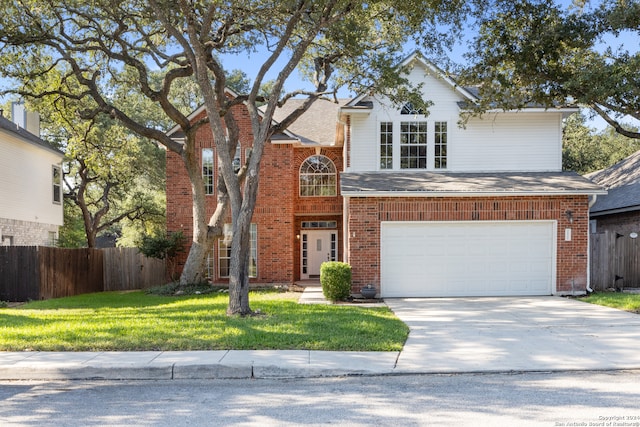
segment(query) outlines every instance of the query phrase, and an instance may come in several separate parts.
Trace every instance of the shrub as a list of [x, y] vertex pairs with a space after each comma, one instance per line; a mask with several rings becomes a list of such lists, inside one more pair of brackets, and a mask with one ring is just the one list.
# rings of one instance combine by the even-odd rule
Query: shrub
[[137, 245], [140, 252], [149, 257], [161, 259], [172, 258], [176, 256], [180, 252], [184, 251], [184, 247], [186, 240], [182, 232], [176, 232], [163, 235], [143, 236], [142, 240]]
[[137, 243], [138, 250], [147, 257], [162, 259], [166, 259], [167, 263], [167, 272], [170, 279], [177, 280], [176, 269], [176, 258], [179, 253], [184, 251], [186, 240], [182, 232], [175, 232], [173, 233], [148, 236], [143, 236], [142, 240]]
[[329, 300], [332, 301], [344, 300], [350, 296], [351, 284], [351, 269], [350, 265], [342, 262], [334, 262], [326, 262], [322, 263], [320, 271], [320, 280], [324, 296]]

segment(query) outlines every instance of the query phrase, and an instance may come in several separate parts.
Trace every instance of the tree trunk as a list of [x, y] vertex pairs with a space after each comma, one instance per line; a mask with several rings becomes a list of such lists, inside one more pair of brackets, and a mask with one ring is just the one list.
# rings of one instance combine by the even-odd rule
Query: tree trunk
[[[216, 210], [209, 219], [207, 224], [206, 199], [204, 191], [204, 183], [202, 179], [200, 166], [191, 149], [186, 150], [183, 159], [192, 187], [193, 217], [193, 233], [191, 247], [180, 277], [180, 284], [184, 285], [194, 283], [199, 283], [204, 279], [203, 274], [207, 256], [217, 238], [221, 236], [229, 205], [229, 199], [226, 186], [221, 176], [217, 177], [217, 203]], [[191, 141], [189, 147], [196, 145]]]
[[227, 315], [239, 315], [244, 316], [252, 314], [249, 303], [249, 269], [251, 249], [250, 244], [251, 213], [252, 209], [248, 211], [244, 208], [242, 213], [233, 224], [233, 237], [231, 251], [229, 286], [229, 303], [227, 311]]
[[190, 181], [192, 189], [192, 199], [193, 207], [192, 211], [193, 219], [193, 233], [191, 247], [185, 264], [180, 277], [180, 284], [184, 285], [202, 282], [203, 277], [202, 273], [208, 250], [210, 249], [211, 245], [209, 241], [206, 217], [206, 199], [204, 191], [204, 183], [202, 179], [199, 164], [195, 154], [194, 141], [189, 141], [182, 156]]

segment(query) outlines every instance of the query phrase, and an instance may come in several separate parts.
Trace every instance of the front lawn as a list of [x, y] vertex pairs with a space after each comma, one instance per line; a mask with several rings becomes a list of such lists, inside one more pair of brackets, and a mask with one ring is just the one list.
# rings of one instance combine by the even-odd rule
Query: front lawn
[[408, 334], [408, 328], [387, 307], [371, 308], [341, 305], [303, 305], [297, 303], [299, 294], [273, 291], [250, 292], [251, 309], [260, 311], [261, 315], [245, 318], [226, 316], [228, 296], [224, 294], [214, 294], [171, 297], [148, 295], [142, 292], [109, 292], [33, 302], [14, 308], [0, 308], [0, 351], [109, 351], [259, 349], [302, 349], [356, 351], [400, 351]]
[[588, 296], [580, 299], [583, 301], [590, 303], [614, 308], [640, 314], [640, 294], [636, 294], [612, 292], [594, 292]]

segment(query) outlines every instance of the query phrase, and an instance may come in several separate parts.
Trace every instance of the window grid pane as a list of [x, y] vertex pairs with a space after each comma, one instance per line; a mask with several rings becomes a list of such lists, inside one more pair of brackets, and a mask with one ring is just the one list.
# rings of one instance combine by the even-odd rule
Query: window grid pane
[[[224, 224], [224, 237], [219, 240], [218, 265], [220, 278], [228, 278], [230, 271], [231, 244], [232, 240], [231, 224]], [[250, 226], [250, 248], [249, 273], [250, 278], [257, 278], [257, 224], [252, 223]]]
[[53, 165], [52, 168], [52, 198], [53, 202], [57, 204], [61, 203], [62, 197], [62, 189], [61, 182], [62, 184], [61, 167]]
[[427, 165], [427, 122], [401, 122], [400, 127], [400, 165], [402, 169], [426, 169]]
[[393, 126], [391, 122], [382, 122], [380, 125], [380, 169], [392, 169], [393, 165], [393, 157], [392, 153], [393, 149]]
[[435, 148], [434, 167], [437, 169], [442, 169], [447, 167], [447, 122], [435, 122]]
[[300, 196], [308, 197], [309, 196], [335, 196], [337, 184], [336, 171], [334, 164], [329, 158], [321, 155], [310, 156], [301, 166], [299, 178], [300, 186]]
[[210, 195], [214, 194], [214, 163], [213, 148], [203, 148], [202, 151], [202, 177], [204, 182], [205, 192], [206, 195]]

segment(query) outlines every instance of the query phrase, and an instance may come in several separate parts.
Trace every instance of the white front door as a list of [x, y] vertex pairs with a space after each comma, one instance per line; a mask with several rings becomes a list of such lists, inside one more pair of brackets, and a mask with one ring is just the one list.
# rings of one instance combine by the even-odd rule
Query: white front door
[[337, 248], [337, 235], [336, 231], [328, 230], [308, 230], [301, 233], [301, 278], [306, 279], [319, 278], [320, 274], [320, 267], [323, 262], [336, 260]]

